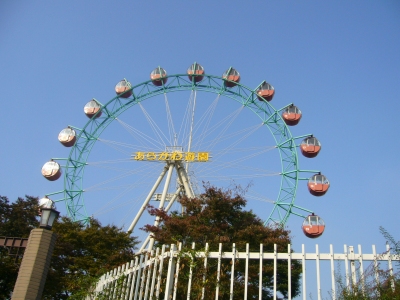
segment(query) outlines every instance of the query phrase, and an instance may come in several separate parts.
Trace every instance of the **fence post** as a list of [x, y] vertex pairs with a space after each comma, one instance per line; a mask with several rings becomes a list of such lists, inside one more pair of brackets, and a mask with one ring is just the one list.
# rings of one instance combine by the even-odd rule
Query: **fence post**
[[306, 261], [305, 247], [303, 243], [302, 245], [302, 274], [303, 292], [303, 300], [306, 300], [306, 264], [305, 259]]
[[232, 245], [232, 259], [231, 264], [232, 264], [231, 268], [231, 272], [230, 289], [230, 300], [233, 300], [233, 294], [234, 282], [234, 278], [235, 274], [234, 273], [235, 266], [236, 250], [236, 246], [234, 242]]
[[222, 248], [222, 243], [219, 243], [219, 251], [218, 258], [217, 275], [216, 292], [216, 294], [215, 299], [218, 300], [219, 293], [220, 279], [221, 264]]
[[274, 280], [273, 291], [273, 299], [275, 300], [277, 299], [276, 295], [277, 297], [277, 244], [274, 244], [274, 265], [273, 276]]
[[[379, 274], [378, 263], [377, 258], [375, 245], [372, 245], [372, 248], [374, 260], [374, 272], [375, 276], [376, 286], [379, 286], [380, 282], [379, 278]], [[380, 294], [378, 289], [377, 292], [377, 296], [380, 297]]]
[[169, 263], [168, 268], [166, 282], [165, 291], [165, 295], [164, 300], [169, 300], [172, 293], [174, 280], [175, 268], [175, 260], [174, 253], [175, 255], [176, 246], [173, 244], [171, 244]]
[[321, 291], [320, 274], [320, 258], [319, 247], [317, 243], [316, 245], [316, 262], [317, 280], [317, 284], [318, 296], [318, 300], [321, 300], [322, 294], [321, 296]]
[[259, 299], [262, 299], [262, 283], [263, 261], [263, 244], [260, 244], [260, 257], [259, 264], [260, 262], [259, 271]]
[[[180, 266], [180, 257], [179, 255], [176, 261], [175, 275], [173, 287], [173, 300], [176, 300], [177, 289], [178, 287], [178, 281]], [[182, 242], [180, 242], [179, 245], [178, 250], [180, 254], [182, 250]]]
[[391, 286], [393, 293], [395, 289], [395, 285], [393, 275], [392, 259], [391, 258], [390, 247], [387, 241], [386, 243], [386, 249], [388, 257], [388, 266], [390, 277]]
[[348, 253], [347, 246], [345, 243], [344, 247], [345, 259], [345, 270], [346, 284], [346, 288], [349, 289], [350, 285], [349, 275], [348, 264]]
[[163, 245], [162, 248], [160, 258], [160, 262], [159, 269], [157, 277], [156, 295], [156, 299], [159, 299], [159, 295], [160, 291], [162, 276], [163, 266], [165, 251], [165, 245]]
[[291, 300], [291, 246], [292, 245], [288, 244], [288, 300]]
[[192, 282], [193, 268], [194, 264], [194, 260], [195, 258], [193, 253], [195, 248], [195, 244], [193, 241], [192, 246], [191, 261], [190, 265], [189, 276], [188, 284], [187, 295], [187, 300], [190, 300], [191, 288]]
[[141, 254], [139, 264], [137, 268], [138, 268], [136, 281], [135, 288], [134, 300], [137, 300], [139, 292], [139, 289], [141, 281], [142, 268], [143, 260], [143, 254]]
[[353, 246], [349, 246], [349, 256], [351, 272], [351, 278], [353, 291], [357, 281], [356, 275], [355, 262], [354, 252], [354, 248]]
[[152, 299], [156, 282], [157, 268], [158, 265], [159, 255], [160, 248], [156, 248], [156, 251], [154, 259], [153, 272], [151, 284], [150, 295], [150, 299]]
[[205, 293], [205, 289], [207, 268], [207, 259], [209, 247], [209, 245], [207, 242], [205, 248], [204, 266], [203, 282], [202, 293], [201, 300], [204, 300]]
[[335, 286], [336, 282], [335, 278], [334, 263], [334, 257], [333, 246], [334, 245], [330, 244], [330, 255], [331, 275], [332, 293], [332, 298], [335, 299], [336, 299], [336, 291]]
[[365, 282], [363, 266], [363, 257], [362, 252], [361, 245], [358, 245], [359, 259], [359, 266], [360, 264], [359, 270], [361, 286], [362, 292], [364, 296], [365, 294]]
[[135, 259], [134, 266], [132, 268], [132, 274], [133, 272], [132, 278], [130, 282], [130, 287], [129, 300], [131, 300], [133, 299], [135, 286], [136, 278], [138, 267], [138, 256], [136, 256]]
[[244, 294], [244, 300], [247, 300], [248, 286], [248, 277], [249, 259], [250, 254], [249, 251], [249, 245], [250, 244], [246, 243], [246, 254], [245, 271], [245, 277]]

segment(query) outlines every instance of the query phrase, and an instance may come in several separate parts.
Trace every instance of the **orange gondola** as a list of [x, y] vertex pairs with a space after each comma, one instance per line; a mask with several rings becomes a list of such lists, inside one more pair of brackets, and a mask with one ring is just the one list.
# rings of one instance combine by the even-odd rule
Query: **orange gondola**
[[228, 87], [233, 87], [237, 85], [240, 81], [240, 75], [238, 71], [231, 67], [226, 71], [225, 71], [222, 77], [224, 81], [225, 86]]
[[158, 67], [152, 71], [150, 75], [150, 77], [152, 81], [153, 84], [157, 86], [161, 86], [167, 82], [167, 73], [163, 68], [159, 67]]
[[288, 126], [293, 126], [298, 124], [302, 116], [302, 114], [299, 108], [292, 104], [291, 106], [286, 107], [282, 114], [282, 117], [285, 122]]
[[300, 147], [301, 152], [303, 155], [304, 156], [308, 158], [313, 158], [317, 156], [321, 149], [321, 144], [318, 139], [312, 136], [306, 138], [301, 142]]
[[115, 85], [115, 90], [116, 94], [120, 96], [122, 98], [127, 98], [131, 96], [132, 94], [132, 87], [129, 81], [127, 81], [124, 77], [124, 79], [117, 83], [116, 87]]
[[303, 222], [302, 227], [303, 232], [307, 237], [312, 238], [316, 238], [320, 237], [323, 233], [325, 229], [325, 224], [323, 220], [318, 216], [313, 213], [312, 215], [307, 216]]
[[84, 113], [85, 113], [87, 117], [91, 118], [95, 117], [96, 118], [100, 117], [102, 113], [101, 110], [101, 105], [94, 99], [93, 99], [87, 103], [84, 108]]
[[325, 194], [328, 190], [330, 186], [330, 184], [327, 178], [323, 175], [319, 173], [314, 175], [309, 179], [308, 184], [308, 188], [310, 193], [315, 196], [321, 196]]
[[203, 76], [205, 72], [203, 67], [199, 64], [198, 63], [194, 63], [188, 68], [187, 73], [190, 80], [191, 82], [194, 78], [194, 82], [198, 82], [202, 80], [203, 80], [204, 76]]
[[265, 81], [263, 81], [257, 90], [257, 93], [259, 100], [263, 100], [270, 101], [272, 100], [275, 93], [274, 87], [270, 84]]
[[54, 181], [60, 178], [61, 174], [61, 169], [60, 165], [56, 162], [51, 160], [51, 161], [45, 163], [43, 166], [41, 171], [43, 176], [50, 181]]
[[74, 145], [76, 141], [76, 134], [75, 130], [69, 127], [67, 127], [60, 132], [58, 136], [58, 139], [61, 143], [63, 145], [66, 147], [70, 147]]

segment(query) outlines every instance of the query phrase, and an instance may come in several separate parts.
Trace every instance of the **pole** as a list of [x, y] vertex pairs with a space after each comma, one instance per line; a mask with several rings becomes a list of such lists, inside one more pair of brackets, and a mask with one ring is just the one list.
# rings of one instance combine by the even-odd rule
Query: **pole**
[[179, 176], [179, 178], [183, 185], [184, 186], [185, 192], [188, 198], [194, 198], [194, 197], [190, 184], [188, 176], [185, 169], [180, 162], [177, 162], [176, 165], [177, 172]]
[[32, 230], [29, 237], [28, 244], [25, 251], [19, 271], [11, 300], [27, 299], [38, 300], [42, 299], [42, 295], [47, 275], [50, 265], [50, 263], [56, 240], [56, 235], [51, 231], [46, 229], [38, 228]]
[[150, 192], [142, 205], [135, 218], [128, 229], [127, 232], [130, 233], [132, 232], [137, 223], [144, 211], [154, 193], [156, 189], [157, 189], [163, 178], [168, 169], [168, 166], [166, 165], [160, 175]]
[[[169, 186], [171, 178], [174, 165], [173, 163], [170, 163], [169, 166], [166, 180], [164, 186], [163, 192], [161, 198], [159, 206], [159, 209], [163, 209]], [[151, 238], [150, 241], [148, 248], [149, 253], [152, 249], [154, 244], [154, 238]], [[155, 221], [154, 226], [158, 227], [159, 223], [159, 217], [157, 216]]]

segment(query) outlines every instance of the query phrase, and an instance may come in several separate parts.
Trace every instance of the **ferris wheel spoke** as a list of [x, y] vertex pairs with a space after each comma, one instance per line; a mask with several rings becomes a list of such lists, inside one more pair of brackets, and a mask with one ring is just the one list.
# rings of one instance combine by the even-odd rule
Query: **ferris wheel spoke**
[[224, 149], [220, 150], [222, 151], [213, 151], [213, 153], [217, 155], [221, 152], [224, 152], [224, 154], [233, 153], [238, 153], [240, 152], [249, 153], [249, 151], [260, 151], [260, 150], [268, 152], [269, 151], [276, 149], [276, 146], [258, 146], [256, 147], [240, 148]]
[[154, 133], [159, 139], [163, 144], [165, 148], [167, 145], [165, 141], [165, 140], [168, 141], [168, 139], [165, 135], [163, 131], [161, 130], [157, 124], [157, 122], [155, 122], [147, 111], [141, 103], [138, 104], [147, 120], [150, 126]]
[[[227, 162], [223, 162], [213, 161], [214, 165], [213, 167], [207, 168], [204, 167], [203, 169], [198, 171], [198, 175], [205, 176], [210, 175], [216, 172], [227, 169], [240, 169], [249, 171], [254, 172], [261, 172], [265, 175], [266, 170], [260, 168], [256, 168], [248, 166], [242, 166], [238, 163], [244, 162], [261, 155], [269, 151], [270, 150], [265, 150], [254, 153], [253, 153], [235, 160]], [[280, 174], [280, 172], [268, 172], [269, 176], [275, 176]]]
[[[140, 173], [141, 175], [138, 180], [129, 185], [123, 190], [119, 193], [113, 198], [108, 201], [100, 208], [95, 212], [96, 214], [100, 213], [105, 210], [105, 211], [109, 211], [108, 210], [112, 204], [119, 200], [134, 188], [140, 187], [147, 182], [148, 182], [148, 178], [152, 177], [155, 173], [151, 171], [145, 172], [144, 171], [149, 168], [145, 168]], [[120, 178], [114, 178], [110, 180], [106, 183], [112, 182]], [[139, 201], [138, 197], [135, 201]]]
[[[263, 124], [248, 128], [246, 135], [242, 133], [244, 132], [240, 132], [241, 138], [237, 139], [227, 147], [221, 151], [220, 150], [218, 156], [216, 156], [216, 159], [221, 156], [225, 154], [228, 151], [232, 149], [245, 140], [250, 136], [255, 133], [258, 129], [262, 127], [262, 125]], [[223, 139], [220, 140], [222, 141], [215, 141], [215, 145], [220, 142], [225, 140]], [[237, 134], [233, 135], [236, 136], [236, 135]]]
[[130, 170], [121, 174], [118, 175], [112, 178], [109, 178], [101, 182], [96, 183], [96, 184], [84, 189], [86, 191], [92, 190], [100, 186], [102, 186], [111, 182], [114, 182], [123, 178], [137, 174], [144, 174], [142, 173], [150, 168], [147, 166], [142, 166], [144, 167], [133, 170]]
[[[109, 140], [98, 139], [98, 141], [109, 147], [114, 149], [119, 152], [124, 154], [125, 155], [130, 156], [133, 151], [139, 148], [140, 150], [140, 146], [131, 144], [125, 143]], [[128, 149], [129, 149], [129, 151], [125, 150]]]
[[202, 128], [201, 132], [199, 135], [196, 145], [202, 145], [203, 142], [207, 132], [209, 132], [209, 127], [215, 112], [220, 99], [220, 95], [219, 93], [215, 99], [205, 111], [203, 115], [200, 118], [197, 124], [196, 125], [196, 129], [194, 133], [195, 134], [197, 134], [198, 128]]
[[184, 146], [188, 143], [188, 133], [190, 126], [190, 113], [192, 105], [192, 99], [193, 91], [191, 91], [186, 107], [182, 115], [183, 115], [181, 123], [178, 134], [178, 139], [181, 145]]
[[170, 145], [175, 145], [176, 147], [176, 133], [173, 120], [172, 115], [169, 104], [167, 95], [168, 94], [164, 93], [164, 98], [165, 102], [166, 112], [167, 118], [168, 128], [170, 139], [169, 141]]
[[262, 196], [256, 196], [251, 194], [251, 192], [247, 192], [249, 193], [246, 193], [246, 198], [253, 200], [275, 204], [275, 201], [269, 199]]
[[117, 118], [116, 120], [129, 132], [134, 139], [138, 141], [142, 144], [143, 148], [148, 148], [150, 144], [154, 147], [163, 149], [165, 145], [162, 141], [158, 140], [155, 139], [142, 132], [139, 130]]
[[[206, 137], [211, 135], [215, 131], [220, 128], [221, 128], [217, 135], [213, 140], [204, 142], [209, 146], [207, 148], [211, 150], [212, 150], [215, 145], [219, 139], [220, 139], [224, 136], [226, 132], [242, 111], [244, 107], [242, 106], [236, 110], [218, 122], [213, 126], [209, 129], [209, 131], [202, 136], [199, 137], [199, 140], [204, 140], [205, 138]], [[196, 144], [196, 147], [200, 147], [201, 145]]]

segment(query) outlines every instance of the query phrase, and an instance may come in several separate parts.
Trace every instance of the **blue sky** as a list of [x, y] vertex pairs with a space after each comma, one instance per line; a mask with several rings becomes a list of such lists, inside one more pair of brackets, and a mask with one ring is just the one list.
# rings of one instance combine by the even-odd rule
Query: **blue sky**
[[[184, 73], [194, 61], [201, 63], [209, 74], [220, 76], [229, 66], [235, 67], [242, 76], [241, 84], [254, 88], [264, 79], [275, 86], [276, 92], [273, 104], [277, 109], [293, 101], [303, 111], [303, 117], [299, 125], [292, 129], [293, 135], [313, 133], [321, 140], [323, 148], [319, 156], [313, 160], [300, 158], [301, 168], [322, 170], [331, 182], [331, 188], [324, 197], [317, 198], [308, 194], [300, 183], [297, 204], [313, 210], [325, 220], [327, 227], [325, 234], [316, 241], [305, 238], [300, 231], [301, 218], [293, 217], [288, 222], [296, 249], [300, 250], [303, 242], [311, 252], [318, 241], [322, 251], [328, 251], [331, 243], [341, 252], [343, 244], [363, 246], [366, 253], [374, 243], [383, 252], [384, 240], [379, 231], [379, 226], [383, 226], [395, 235], [399, 224], [398, 173], [400, 163], [398, 157], [399, 141], [398, 124], [400, 72], [400, 3], [396, 1], [286, 1], [159, 1], [99, 1], [37, 2], [4, 0], [0, 4], [0, 61], [1, 119], [0, 194], [14, 199], [25, 194], [39, 196], [62, 188], [62, 182], [51, 183], [42, 178], [40, 171], [43, 164], [52, 157], [66, 157], [69, 150], [58, 144], [57, 135], [68, 124], [81, 127], [88, 121], [82, 111], [84, 104], [94, 97], [104, 103], [114, 97], [113, 86], [124, 77], [134, 84], [148, 80], [149, 73], [160, 64], [170, 74]], [[263, 202], [252, 208], [265, 214], [273, 207]], [[118, 223], [118, 214], [111, 214], [102, 221]], [[57, 205], [63, 211], [63, 205]]]

